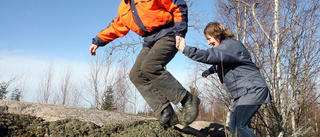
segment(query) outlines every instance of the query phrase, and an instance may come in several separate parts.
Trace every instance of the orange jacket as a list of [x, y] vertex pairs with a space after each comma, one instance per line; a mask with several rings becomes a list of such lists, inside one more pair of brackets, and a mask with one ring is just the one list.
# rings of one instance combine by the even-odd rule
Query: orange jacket
[[[188, 20], [187, 15], [187, 6], [185, 0], [134, 0], [136, 9], [131, 10], [130, 0], [123, 0], [120, 4], [118, 11], [118, 17], [111, 22], [108, 28], [105, 29], [98, 33], [98, 35], [94, 38], [92, 43], [102, 47], [115, 39], [119, 37], [123, 37], [131, 30], [144, 38], [144, 46], [152, 46], [155, 41], [162, 37], [167, 36], [174, 38], [177, 35], [184, 37], [187, 31], [187, 24]], [[137, 16], [135, 16], [132, 11], [137, 12]], [[137, 21], [137, 18], [141, 20], [141, 22]]]

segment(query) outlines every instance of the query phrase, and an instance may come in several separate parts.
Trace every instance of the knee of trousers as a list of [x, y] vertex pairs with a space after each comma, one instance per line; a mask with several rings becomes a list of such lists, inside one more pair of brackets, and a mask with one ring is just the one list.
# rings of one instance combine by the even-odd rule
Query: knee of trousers
[[136, 70], [131, 69], [130, 74], [129, 72], [129, 77], [132, 83], [135, 84], [139, 76], [139, 74], [140, 74], [142, 73]]
[[152, 78], [153, 75], [159, 75], [158, 72], [159, 74], [162, 69], [163, 71], [163, 67], [160, 65], [148, 65], [142, 64], [141, 69], [141, 73], [147, 77], [150, 78]]

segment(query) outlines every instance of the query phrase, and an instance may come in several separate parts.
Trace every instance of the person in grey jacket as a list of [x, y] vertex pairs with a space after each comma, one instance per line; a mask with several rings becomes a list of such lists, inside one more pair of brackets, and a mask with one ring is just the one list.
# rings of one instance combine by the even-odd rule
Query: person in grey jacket
[[227, 92], [234, 101], [231, 108], [231, 113], [229, 127], [231, 133], [240, 137], [247, 137], [256, 136], [246, 125], [258, 110], [262, 104], [271, 102], [271, 96], [268, 87], [257, 66], [253, 63], [249, 52], [242, 43], [234, 38], [234, 34], [229, 30], [226, 29], [222, 24], [215, 22], [210, 22], [204, 30], [204, 34], [206, 37], [209, 45], [214, 47], [206, 50], [202, 50], [195, 47], [186, 46], [184, 38], [176, 48], [184, 53], [184, 55], [196, 61], [213, 65], [209, 69], [203, 72], [201, 76], [206, 77], [211, 74], [217, 73], [221, 82], [225, 85]]

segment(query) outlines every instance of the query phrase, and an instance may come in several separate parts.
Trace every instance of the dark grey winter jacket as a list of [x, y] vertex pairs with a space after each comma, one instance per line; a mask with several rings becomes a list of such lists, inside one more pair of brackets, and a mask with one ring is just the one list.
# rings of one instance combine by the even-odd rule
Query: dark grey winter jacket
[[[236, 40], [237, 39], [231, 38], [233, 39], [223, 40], [218, 47], [205, 50], [200, 50], [194, 47], [186, 46], [183, 52], [185, 55], [194, 60], [199, 62], [214, 65], [209, 69], [210, 73], [217, 73], [221, 82], [225, 84], [227, 91], [231, 98], [235, 99], [247, 94], [249, 89], [255, 89], [251, 87], [268, 87], [264, 79], [260, 73], [259, 68], [253, 63], [250, 55], [248, 51], [241, 42]], [[264, 100], [260, 100], [260, 102], [264, 102]], [[254, 94], [251, 95], [254, 96]]]

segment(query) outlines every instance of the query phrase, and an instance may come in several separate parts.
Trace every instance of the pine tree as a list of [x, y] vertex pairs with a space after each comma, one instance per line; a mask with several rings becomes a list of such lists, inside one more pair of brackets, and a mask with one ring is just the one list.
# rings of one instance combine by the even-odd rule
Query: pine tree
[[11, 95], [11, 100], [18, 101], [22, 100], [21, 99], [21, 91], [19, 89], [15, 89]]
[[9, 92], [7, 90], [8, 84], [4, 82], [3, 81], [0, 85], [0, 100], [4, 100], [6, 98], [6, 94]]
[[104, 101], [102, 105], [102, 109], [105, 110], [111, 110], [113, 109], [112, 106], [114, 104], [113, 91], [112, 87], [108, 87], [107, 91], [105, 92], [104, 93], [104, 98], [103, 96], [104, 100], [103, 98]]

